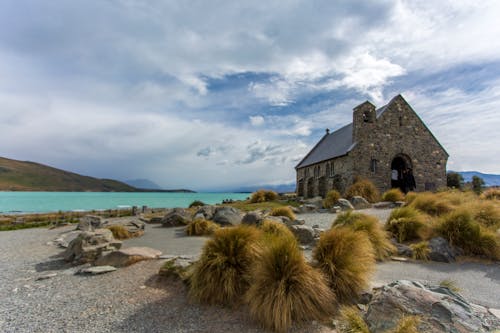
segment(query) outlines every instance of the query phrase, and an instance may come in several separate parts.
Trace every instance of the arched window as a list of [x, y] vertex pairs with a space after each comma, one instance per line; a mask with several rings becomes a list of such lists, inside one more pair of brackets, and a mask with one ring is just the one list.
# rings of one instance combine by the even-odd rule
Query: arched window
[[334, 162], [331, 162], [329, 168], [329, 175], [330, 177], [334, 177], [335, 173], [335, 171]]
[[372, 158], [370, 164], [370, 169], [372, 173], [376, 173], [377, 171], [377, 163], [378, 161], [376, 159]]

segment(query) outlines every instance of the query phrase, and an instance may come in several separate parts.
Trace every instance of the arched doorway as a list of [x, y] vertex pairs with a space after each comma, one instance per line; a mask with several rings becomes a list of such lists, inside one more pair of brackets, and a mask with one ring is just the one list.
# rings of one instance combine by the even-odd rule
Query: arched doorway
[[413, 177], [412, 172], [412, 163], [410, 157], [406, 155], [402, 154], [397, 154], [393, 159], [391, 163], [391, 188], [398, 188], [404, 193], [408, 192], [408, 174], [405, 173], [405, 171], [411, 173], [411, 177]]

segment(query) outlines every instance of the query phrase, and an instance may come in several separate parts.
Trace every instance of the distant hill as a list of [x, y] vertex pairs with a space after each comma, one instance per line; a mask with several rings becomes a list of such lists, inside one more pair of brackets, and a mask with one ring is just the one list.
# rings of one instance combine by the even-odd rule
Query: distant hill
[[246, 192], [251, 193], [256, 191], [260, 189], [272, 190], [279, 193], [283, 193], [294, 192], [295, 190], [296, 185], [295, 183], [292, 183], [288, 184], [270, 185], [248, 186], [244, 186], [230, 189], [229, 192], [233, 192], [237, 193], [242, 192]]
[[124, 182], [127, 184], [136, 188], [143, 189], [158, 190], [162, 189], [159, 185], [148, 179], [135, 179], [131, 180], [125, 180]]
[[468, 182], [472, 181], [472, 176], [477, 176], [483, 179], [487, 187], [488, 186], [500, 186], [500, 175], [492, 174], [486, 174], [476, 171], [458, 171], [457, 173], [461, 174], [464, 179], [465, 182]]
[[0, 157], [0, 190], [7, 191], [85, 191], [108, 192], [116, 191], [117, 192], [136, 192], [136, 188], [118, 181], [109, 179], [99, 179], [62, 170], [41, 164], [27, 161], [19, 161]]

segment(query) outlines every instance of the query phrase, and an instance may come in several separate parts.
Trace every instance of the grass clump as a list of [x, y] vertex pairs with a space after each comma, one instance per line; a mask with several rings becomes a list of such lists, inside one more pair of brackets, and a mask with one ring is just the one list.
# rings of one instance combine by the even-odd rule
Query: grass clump
[[290, 207], [284, 206], [283, 207], [279, 207], [273, 208], [270, 214], [272, 216], [283, 216], [288, 218], [292, 221], [294, 221], [296, 218], [295, 214], [293, 212]]
[[452, 291], [456, 293], [459, 293], [461, 290], [458, 286], [456, 282], [456, 281], [449, 279], [445, 279], [441, 281], [440, 280], [439, 286], [447, 288]]
[[349, 333], [370, 333], [368, 326], [357, 309], [357, 308], [353, 306], [343, 307], [340, 311], [341, 318], [345, 325], [345, 330], [342, 332]]
[[387, 201], [392, 202], [403, 201], [405, 198], [405, 196], [401, 190], [397, 188], [393, 188], [385, 192], [382, 196], [382, 201]]
[[370, 276], [375, 267], [375, 256], [373, 248], [365, 232], [357, 232], [347, 227], [336, 227], [321, 234], [320, 238], [316, 247], [313, 252], [313, 258], [317, 266], [327, 277], [330, 286], [339, 300], [344, 303], [356, 298], [361, 291], [368, 286]]
[[437, 194], [429, 193], [420, 193], [414, 199], [409, 206], [419, 210], [433, 216], [439, 216], [448, 213], [453, 210], [451, 203], [444, 198], [439, 197]]
[[132, 237], [131, 233], [123, 226], [121, 225], [114, 225], [106, 227], [112, 232], [114, 238], [119, 240], [123, 240], [128, 239]]
[[405, 199], [405, 204], [408, 205], [412, 203], [418, 195], [418, 193], [411, 191], [407, 193], [406, 192]]
[[480, 201], [474, 203], [473, 207], [471, 207], [473, 214], [475, 220], [481, 225], [494, 231], [500, 228], [500, 206], [492, 202], [488, 201]]
[[389, 333], [419, 333], [418, 329], [417, 329], [420, 322], [420, 318], [417, 316], [404, 316], [398, 321], [398, 325], [393, 329], [388, 332]]
[[249, 287], [249, 271], [258, 251], [258, 243], [261, 233], [257, 228], [241, 225], [236, 227], [226, 228], [221, 228], [214, 233], [214, 238], [207, 241], [204, 247], [199, 261], [194, 265], [192, 273], [190, 277], [190, 287], [189, 294], [191, 298], [200, 302], [211, 304], [232, 305], [236, 305]]
[[487, 190], [486, 190], [481, 194], [481, 198], [483, 199], [490, 200], [500, 200], [500, 188], [491, 188]]
[[375, 252], [375, 256], [377, 260], [383, 260], [389, 257], [392, 253], [396, 252], [396, 248], [391, 242], [386, 231], [385, 232], [377, 217], [349, 211], [344, 213], [339, 214], [331, 227], [346, 226], [355, 231], [361, 231], [366, 233], [372, 245]]
[[296, 242], [291, 242], [285, 237], [276, 236], [270, 239], [254, 263], [252, 271], [252, 282], [245, 297], [248, 304], [251, 316], [261, 323], [265, 327], [276, 332], [286, 332], [294, 322], [302, 322], [308, 320], [322, 320], [333, 313], [335, 301], [334, 295], [330, 289], [324, 276], [307, 264]]
[[214, 222], [203, 219], [195, 219], [195, 220], [189, 223], [186, 228], [186, 234], [189, 236], [199, 236], [210, 235], [214, 234], [214, 232], [220, 228], [218, 224], [214, 223]]
[[260, 228], [264, 233], [266, 235], [268, 235], [272, 237], [278, 236], [287, 238], [293, 241], [297, 240], [296, 239], [294, 235], [287, 226], [282, 223], [275, 221], [264, 219], [265, 220], [261, 223]]
[[422, 242], [411, 244], [410, 247], [412, 249], [413, 255], [412, 254], [413, 259], [426, 261], [429, 259], [430, 249], [427, 241], [422, 241]]
[[400, 242], [426, 238], [426, 234], [428, 230], [425, 217], [421, 212], [410, 206], [394, 209], [391, 213], [385, 226], [385, 229], [389, 232]]
[[198, 207], [204, 206], [207, 205], [203, 202], [199, 200], [196, 200], [192, 202], [189, 206], [189, 208]]
[[336, 190], [330, 190], [326, 195], [326, 196], [322, 203], [324, 208], [329, 209], [333, 207], [341, 197], [340, 193]]
[[269, 190], [259, 190], [251, 194], [250, 201], [252, 203], [257, 203], [271, 201], [277, 200], [279, 196], [276, 192]]
[[348, 199], [352, 199], [355, 196], [360, 196], [364, 198], [371, 203], [377, 202], [380, 198], [380, 193], [372, 182], [366, 179], [362, 178], [358, 178], [352, 185], [348, 187], [345, 194]]

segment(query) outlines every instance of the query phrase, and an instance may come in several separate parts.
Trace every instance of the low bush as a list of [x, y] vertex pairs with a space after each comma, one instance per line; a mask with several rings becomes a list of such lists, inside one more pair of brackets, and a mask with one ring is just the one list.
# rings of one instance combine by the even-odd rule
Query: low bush
[[449, 279], [445, 279], [441, 281], [440, 280], [439, 286], [448, 288], [450, 290], [456, 293], [462, 292], [461, 291], [461, 290], [457, 285], [456, 281]]
[[426, 239], [429, 229], [426, 224], [426, 217], [421, 212], [410, 206], [394, 209], [391, 213], [385, 226], [385, 229], [389, 232], [396, 238], [398, 242], [402, 242], [421, 239]]
[[362, 290], [368, 286], [369, 278], [375, 267], [375, 257], [373, 247], [365, 232], [357, 232], [347, 227], [337, 227], [323, 232], [313, 252], [313, 257], [315, 264], [326, 276], [332, 289], [340, 302], [348, 302], [356, 298]]
[[291, 242], [285, 237], [274, 237], [268, 242], [254, 263], [252, 271], [251, 285], [245, 297], [251, 315], [265, 327], [276, 332], [287, 332], [293, 322], [302, 322], [308, 320], [321, 320], [332, 314], [334, 310], [334, 296], [322, 274], [311, 267], [307, 264], [296, 242]]
[[220, 228], [218, 224], [214, 223], [214, 222], [203, 219], [195, 219], [195, 220], [189, 223], [186, 228], [186, 234], [189, 236], [196, 236], [211, 235], [217, 230]]
[[431, 193], [419, 193], [416, 197], [409, 206], [410, 206], [428, 214], [433, 216], [437, 216], [448, 213], [453, 210], [451, 203], [444, 199], [439, 197], [437, 194]]
[[500, 228], [500, 205], [494, 203], [490, 201], [480, 201], [474, 203], [470, 208], [473, 214], [474, 219], [483, 226], [492, 230], [495, 231]]
[[345, 194], [348, 199], [352, 199], [355, 196], [361, 196], [371, 203], [377, 202], [380, 198], [380, 193], [372, 182], [366, 179], [362, 178], [358, 178], [355, 183], [348, 187]]
[[340, 311], [341, 320], [344, 322], [345, 330], [342, 330], [342, 332], [351, 333], [370, 333], [369, 327], [364, 320], [359, 311], [356, 307], [352, 306], [343, 306]]
[[397, 188], [393, 188], [385, 192], [382, 196], [382, 201], [387, 201], [392, 202], [403, 201], [405, 198], [405, 196], [401, 190]]
[[283, 207], [279, 207], [273, 208], [270, 214], [272, 216], [283, 216], [288, 218], [292, 221], [294, 221], [296, 218], [295, 214], [293, 212], [290, 207], [284, 206]]
[[426, 241], [422, 241], [422, 242], [411, 244], [410, 247], [412, 249], [413, 255], [412, 254], [413, 259], [426, 261], [429, 259], [430, 249], [428, 246], [428, 242]]
[[128, 239], [132, 237], [132, 236], [130, 233], [124, 226], [120, 225], [114, 225], [107, 227], [112, 233], [114, 238], [120, 240]]
[[346, 226], [355, 231], [361, 231], [366, 233], [372, 245], [375, 252], [375, 256], [377, 260], [383, 260], [389, 257], [393, 253], [397, 251], [395, 247], [391, 242], [386, 231], [384, 230], [382, 225], [376, 217], [360, 213], [356, 213], [350, 211], [339, 214], [331, 227]]
[[209, 304], [236, 305], [244, 294], [250, 285], [249, 280], [250, 267], [255, 259], [258, 251], [258, 241], [261, 236], [261, 232], [257, 228], [241, 225], [236, 227], [226, 228], [222, 228], [216, 231], [213, 239], [207, 241], [204, 247], [199, 261], [195, 263], [192, 273], [189, 280], [190, 287], [189, 294], [192, 299]]
[[276, 192], [269, 190], [259, 190], [251, 194], [250, 201], [252, 203], [257, 203], [269, 201], [277, 200], [279, 196]]
[[282, 223], [275, 221], [265, 219], [262, 223], [261, 222], [260, 228], [264, 233], [265, 235], [269, 235], [273, 237], [276, 236], [284, 237], [288, 238], [292, 241], [296, 241], [296, 239], [294, 235], [287, 226]]
[[388, 332], [389, 333], [419, 333], [418, 328], [418, 326], [421, 320], [418, 316], [403, 316], [398, 322], [397, 326], [393, 329]]
[[481, 194], [481, 198], [483, 199], [492, 200], [500, 200], [500, 188], [491, 188], [487, 190], [486, 190]]
[[405, 200], [406, 205], [408, 205], [412, 203], [418, 195], [418, 193], [410, 191], [411, 192], [406, 193], [404, 202]]
[[477, 195], [470, 191], [448, 190], [436, 194], [436, 197], [446, 202], [447, 202], [453, 206], [458, 207], [468, 203], [477, 201]]
[[189, 208], [204, 206], [206, 205], [205, 203], [199, 200], [196, 200], [192, 202], [189, 206]]
[[330, 190], [326, 195], [326, 196], [322, 203], [324, 208], [329, 209], [333, 207], [341, 197], [340, 193], [336, 190]]

